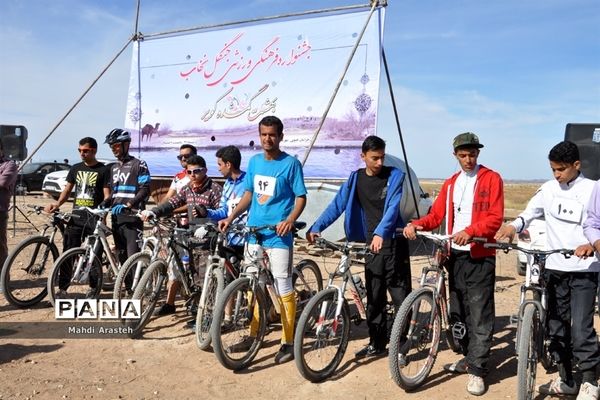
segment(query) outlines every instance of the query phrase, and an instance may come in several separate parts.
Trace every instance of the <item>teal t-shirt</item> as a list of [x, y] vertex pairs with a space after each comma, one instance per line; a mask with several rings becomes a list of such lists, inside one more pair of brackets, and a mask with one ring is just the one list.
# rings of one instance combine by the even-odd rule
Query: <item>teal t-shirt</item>
[[[247, 222], [249, 226], [275, 225], [286, 219], [292, 211], [295, 205], [296, 197], [306, 195], [307, 191], [304, 182], [303, 172], [301, 163], [296, 159], [283, 151], [276, 160], [266, 160], [264, 154], [255, 155], [249, 161], [246, 180], [246, 191], [252, 192], [252, 199]], [[291, 247], [293, 243], [293, 237], [291, 233], [283, 237], [277, 236], [274, 231], [266, 230], [261, 232], [262, 238], [262, 244], [266, 247], [284, 248]]]

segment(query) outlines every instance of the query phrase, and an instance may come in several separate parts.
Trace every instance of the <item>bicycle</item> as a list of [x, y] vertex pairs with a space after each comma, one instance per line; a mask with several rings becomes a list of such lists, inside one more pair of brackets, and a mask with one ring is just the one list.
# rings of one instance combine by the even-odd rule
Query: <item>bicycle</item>
[[[406, 391], [411, 391], [421, 386], [429, 374], [436, 360], [442, 330], [443, 328], [448, 346], [455, 352], [459, 353], [461, 349], [459, 341], [464, 338], [467, 332], [465, 324], [461, 322], [451, 323], [450, 318], [446, 284], [447, 274], [445, 269], [450, 256], [450, 244], [451, 236], [438, 234], [429, 232], [417, 231], [417, 235], [430, 240], [434, 247], [429, 266], [423, 267], [420, 282], [420, 288], [415, 290], [404, 300], [397, 313], [391, 330], [388, 361], [391, 374], [395, 383]], [[483, 238], [476, 238], [472, 240], [480, 242], [487, 240]]]
[[[517, 250], [533, 256], [533, 262], [527, 265], [525, 281], [521, 287], [519, 311], [517, 318], [516, 354], [518, 362], [517, 371], [518, 382], [517, 389], [518, 400], [531, 399], [535, 396], [535, 383], [538, 361], [542, 364], [546, 370], [550, 370], [555, 364], [548, 347], [550, 342], [546, 335], [547, 290], [543, 276], [547, 257], [552, 254], [559, 253], [568, 258], [574, 254], [574, 250], [566, 249], [540, 250], [523, 248], [511, 243], [485, 243], [484, 247], [502, 250], [506, 253], [512, 250]], [[529, 292], [532, 297], [527, 297]]]
[[[56, 299], [73, 299], [82, 298], [99, 299], [101, 289], [113, 291], [114, 279], [118, 273], [120, 264], [111, 250], [107, 238], [112, 232], [103, 221], [111, 209], [93, 209], [85, 206], [79, 209], [87, 211], [96, 222], [93, 233], [87, 236], [81, 247], [72, 248], [62, 254], [55, 262], [47, 283], [47, 288], [50, 300], [53, 306]], [[103, 272], [104, 267], [107, 273]]]
[[[358, 278], [352, 275], [351, 268], [354, 261], [372, 254], [364, 244], [356, 244], [348, 243], [340, 244], [318, 237], [315, 242], [316, 246], [341, 253], [341, 258], [335, 270], [329, 276], [327, 287], [315, 295], [309, 302], [300, 316], [294, 338], [294, 352], [296, 367], [304, 378], [312, 382], [320, 382], [334, 374], [345, 353], [350, 338], [350, 320], [359, 325], [366, 317], [366, 307], [363, 299], [366, 295], [365, 288], [357, 284]], [[351, 315], [349, 305], [345, 295], [348, 288], [357, 312]], [[393, 307], [388, 303], [387, 313], [393, 313]], [[338, 277], [342, 280], [338, 286], [334, 282]]]
[[[54, 211], [50, 217], [49, 221], [45, 224], [41, 234], [29, 237], [20, 242], [10, 253], [4, 263], [0, 277], [0, 283], [6, 299], [11, 305], [22, 308], [30, 307], [42, 301], [47, 293], [47, 278], [46, 273], [51, 265], [59, 257], [60, 252], [54, 241], [58, 230], [62, 236], [73, 214]], [[41, 214], [45, 207], [27, 204], [37, 215]]]
[[[196, 317], [196, 344], [202, 350], [207, 350], [210, 346], [212, 339], [210, 332], [215, 311], [217, 300], [221, 295], [226, 285], [239, 277], [241, 262], [244, 256], [234, 249], [226, 245], [228, 235], [244, 235], [244, 225], [230, 225], [226, 231], [219, 232], [214, 224], [206, 224], [209, 239], [213, 242], [210, 247], [214, 253], [209, 255], [205, 275], [202, 294], [198, 304], [198, 311]], [[295, 265], [293, 272], [293, 281], [298, 303], [302, 306], [313, 294], [313, 286], [320, 288], [318, 282], [322, 282], [320, 270], [316, 262], [310, 259], [303, 259]]]
[[167, 246], [168, 240], [175, 225], [171, 219], [159, 220], [153, 220], [146, 221], [153, 226], [150, 235], [145, 237], [141, 240], [140, 251], [134, 254], [128, 258], [118, 271], [115, 281], [113, 293], [113, 298], [118, 300], [130, 298], [132, 295], [144, 272], [150, 264], [153, 261], [160, 257], [165, 259], [168, 254]]
[[[132, 299], [140, 300], [141, 310], [140, 320], [129, 320], [125, 321], [129, 336], [134, 339], [141, 334], [151, 317], [158, 301], [163, 295], [163, 290], [168, 280], [168, 266], [172, 264], [174, 273], [181, 284], [181, 288], [187, 310], [196, 305], [202, 290], [195, 280], [197, 269], [195, 263], [196, 257], [192, 257], [194, 249], [204, 245], [193, 238], [193, 230], [189, 228], [182, 228], [174, 227], [171, 235], [166, 246], [168, 253], [166, 258], [158, 258], [151, 262], [141, 277], [134, 291]], [[185, 254], [190, 255], [188, 265], [184, 265], [181, 257]]]
[[[270, 270], [270, 263], [268, 255], [263, 249], [262, 254], [257, 254], [250, 258], [251, 262], [243, 266], [243, 270], [238, 278], [229, 284], [218, 298], [213, 314], [213, 319], [210, 331], [213, 344], [213, 350], [218, 360], [225, 368], [237, 371], [245, 368], [253, 361], [262, 345], [267, 328], [268, 321], [274, 321], [280, 313], [280, 301], [274, 285], [274, 279]], [[292, 283], [296, 292], [297, 310], [296, 316], [303, 309], [313, 295], [322, 289], [322, 276], [317, 264], [311, 260], [303, 260], [292, 268]], [[261, 244], [262, 236], [259, 231], [266, 230], [275, 230], [277, 226], [269, 225], [253, 227], [242, 227], [242, 232], [246, 239], [252, 236], [257, 239], [257, 243]], [[294, 234], [306, 226], [304, 222], [295, 222], [294, 227]], [[252, 341], [247, 349], [238, 349], [240, 343], [246, 340]], [[250, 334], [254, 327], [256, 326], [256, 335]], [[247, 244], [243, 253], [247, 255]]]

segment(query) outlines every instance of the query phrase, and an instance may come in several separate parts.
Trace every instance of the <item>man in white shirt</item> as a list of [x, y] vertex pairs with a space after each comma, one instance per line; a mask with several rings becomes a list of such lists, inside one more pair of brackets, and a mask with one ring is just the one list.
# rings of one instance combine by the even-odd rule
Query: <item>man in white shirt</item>
[[[548, 156], [555, 179], [544, 183], [534, 195], [518, 218], [500, 229], [494, 238], [498, 240], [507, 238], [512, 241], [515, 233], [523, 231], [533, 219], [544, 216], [546, 225], [546, 244], [548, 249], [575, 249], [575, 256], [568, 259], [559, 254], [550, 255], [546, 262], [544, 276], [548, 293], [548, 309], [547, 313], [548, 335], [551, 341], [549, 350], [558, 365], [559, 377], [549, 383], [539, 386], [539, 393], [551, 395], [571, 395], [578, 394], [577, 400], [598, 399], [599, 393], [596, 368], [600, 362], [600, 353], [597, 336], [593, 326], [594, 306], [600, 268], [600, 261], [595, 257], [593, 248], [584, 235], [582, 224], [586, 217], [588, 204], [595, 182], [584, 177], [579, 170], [581, 164], [577, 146], [573, 142], [564, 141], [553, 147]], [[582, 386], [578, 389], [573, 376], [573, 359], [582, 375]]]

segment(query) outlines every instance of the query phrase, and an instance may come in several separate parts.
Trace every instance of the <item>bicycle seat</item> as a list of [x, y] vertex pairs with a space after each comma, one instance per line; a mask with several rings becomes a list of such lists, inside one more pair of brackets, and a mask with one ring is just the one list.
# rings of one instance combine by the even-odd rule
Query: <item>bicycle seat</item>
[[294, 229], [297, 231], [304, 229], [307, 225], [307, 223], [306, 222], [296, 221], [294, 224]]

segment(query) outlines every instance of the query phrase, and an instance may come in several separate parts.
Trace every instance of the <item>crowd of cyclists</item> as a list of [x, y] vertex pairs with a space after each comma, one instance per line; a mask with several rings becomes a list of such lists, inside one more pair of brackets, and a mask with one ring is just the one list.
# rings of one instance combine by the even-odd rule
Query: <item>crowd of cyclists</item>
[[[451, 321], [464, 324], [467, 333], [460, 341], [461, 357], [443, 368], [451, 373], [468, 374], [467, 393], [478, 396], [487, 392], [486, 377], [491, 369], [490, 354], [494, 332], [496, 263], [495, 251], [473, 238], [485, 238], [488, 242], [511, 240], [537, 218], [545, 218], [548, 249], [573, 248], [575, 256], [567, 259], [557, 254], [548, 257], [544, 274], [548, 291], [548, 333], [551, 356], [558, 368], [558, 377], [537, 389], [545, 395], [577, 395], [578, 400], [599, 399], [597, 366], [600, 362], [600, 350], [593, 324], [600, 266], [600, 184], [584, 177], [580, 171], [581, 163], [577, 146], [567, 140], [556, 144], [547, 155], [554, 179], [543, 184], [530, 200], [525, 210], [513, 221], [504, 225], [504, 200], [503, 181], [498, 173], [478, 162], [482, 144], [474, 133], [466, 132], [454, 137], [451, 150], [461, 169], [445, 181], [428, 214], [412, 221], [403, 221], [400, 212], [405, 171], [384, 165], [386, 143], [378, 136], [368, 136], [362, 144], [360, 156], [365, 166], [351, 173], [334, 198], [307, 230], [306, 238], [311, 244], [344, 213], [344, 234], [348, 241], [364, 242], [371, 252], [364, 266], [369, 342], [355, 354], [356, 358], [380, 357], [386, 355], [391, 325], [386, 308], [388, 294], [397, 310], [411, 290], [409, 240], [416, 240], [418, 230], [431, 231], [443, 225], [451, 237], [450, 261], [447, 267]], [[94, 229], [85, 222], [90, 220], [79, 207], [102, 207], [111, 209], [115, 249], [121, 264], [138, 251], [143, 228], [143, 221], [164, 216], [175, 216], [179, 226], [194, 229], [193, 218], [208, 218], [217, 223], [220, 230], [241, 222], [251, 226], [273, 225], [275, 229], [262, 232], [262, 243], [244, 243], [239, 236], [229, 236], [229, 245], [239, 250], [246, 246], [246, 255], [265, 251], [268, 255], [281, 310], [281, 345], [275, 357], [275, 363], [286, 363], [294, 358], [293, 344], [296, 315], [296, 297], [292, 281], [293, 229], [308, 201], [301, 162], [280, 148], [284, 135], [283, 122], [275, 116], [267, 116], [257, 125], [262, 152], [251, 157], [244, 172], [239, 148], [230, 145], [216, 151], [218, 169], [225, 179], [223, 187], [208, 177], [205, 160], [193, 145], [181, 145], [178, 157], [183, 169], [176, 174], [165, 198], [153, 208], [145, 209], [150, 193], [150, 172], [145, 162], [128, 154], [132, 135], [123, 129], [113, 129], [105, 139], [118, 161], [106, 166], [96, 159], [97, 141], [88, 136], [79, 141], [80, 162], [72, 167], [67, 177], [67, 185], [58, 200], [45, 207], [46, 212], [57, 210], [73, 194], [74, 213], [79, 215], [68, 228], [63, 243], [64, 250], [80, 246], [83, 238]], [[159, 316], [176, 313], [175, 301], [179, 285], [174, 274], [170, 271], [167, 300], [155, 313]], [[10, 169], [2, 167], [0, 195], [15, 188]], [[253, 340], [237, 343], [241, 349]], [[6, 162], [0, 152], [1, 167]]]

